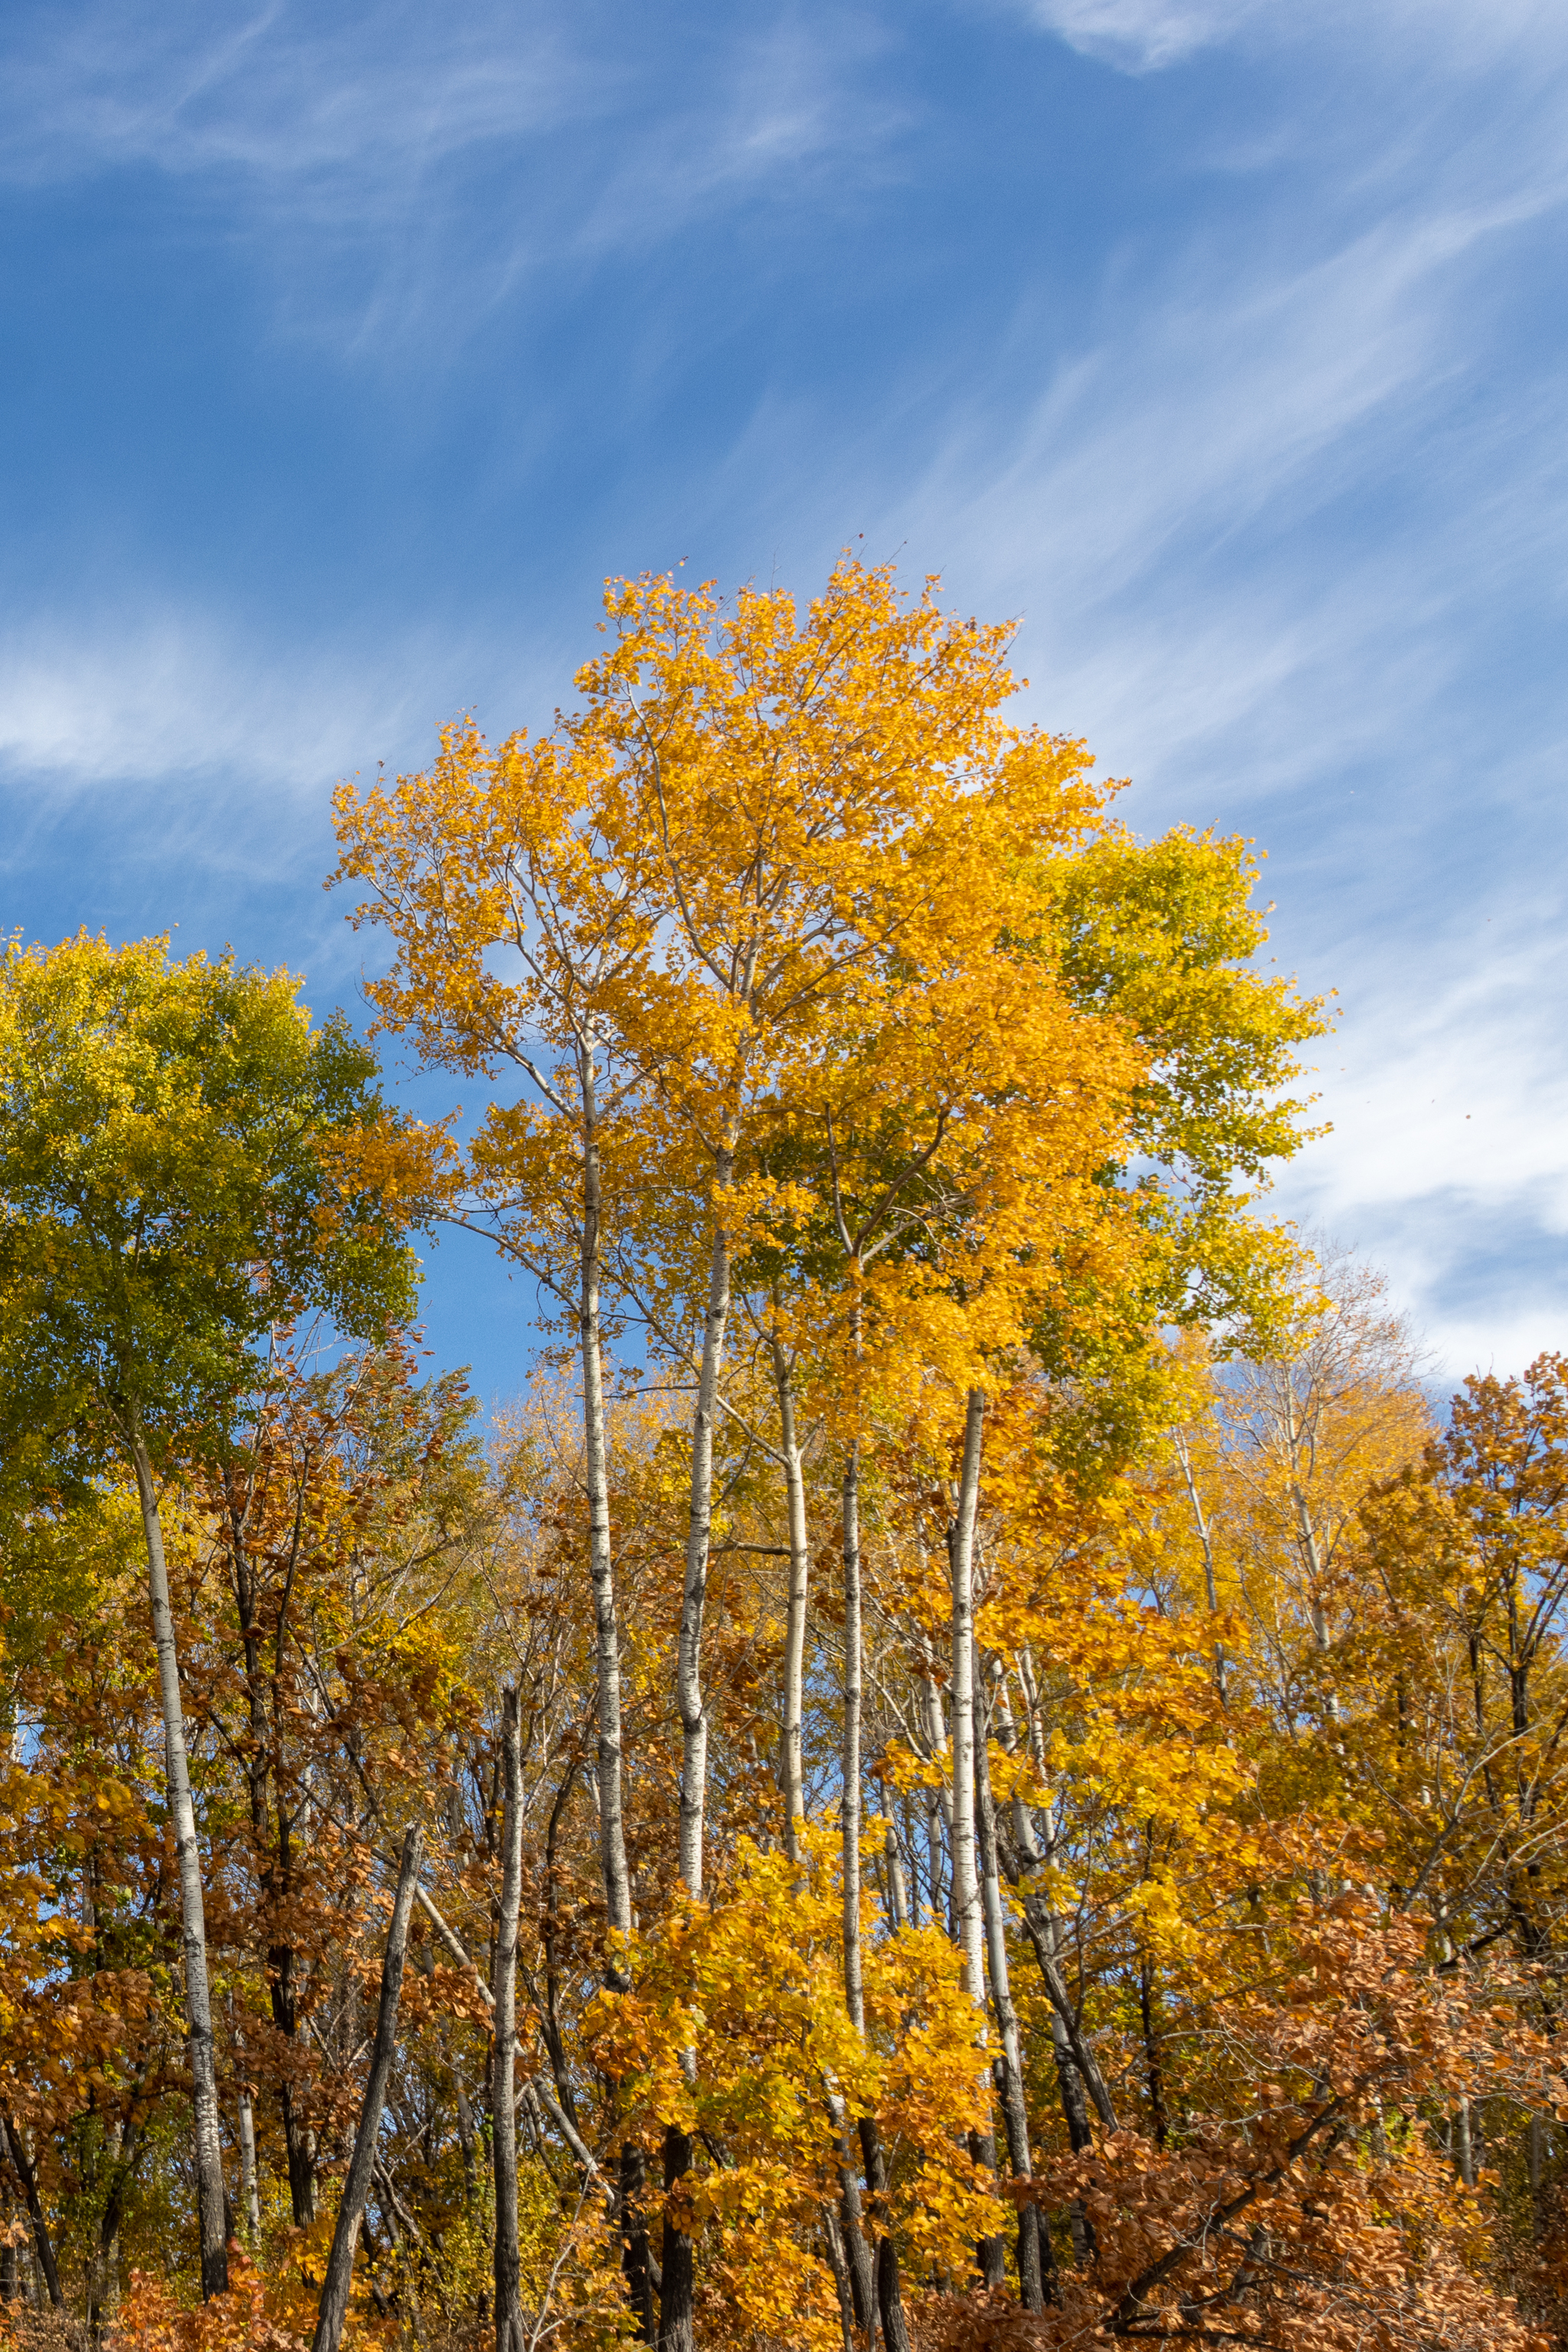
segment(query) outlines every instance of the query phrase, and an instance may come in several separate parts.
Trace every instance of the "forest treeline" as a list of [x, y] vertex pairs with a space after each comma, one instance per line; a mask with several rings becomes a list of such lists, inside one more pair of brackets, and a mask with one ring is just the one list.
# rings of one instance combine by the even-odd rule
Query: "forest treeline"
[[[1326, 1017], [1267, 965], [1249, 845], [1184, 828], [1144, 843], [1122, 827], [1082, 745], [1013, 721], [1009, 637], [847, 558], [817, 599], [617, 582], [574, 712], [496, 745], [458, 723], [426, 772], [339, 793], [337, 885], [370, 952], [371, 1044], [308, 1013], [291, 977], [89, 937], [10, 949], [0, 970], [0, 2327], [17, 2342], [335, 2352], [336, 2346], [957, 2352], [1148, 2342], [1319, 2352], [1540, 2352], [1564, 2340], [1563, 1975], [1568, 1939], [1568, 1360], [1472, 1380], [1439, 1412], [1376, 1275], [1268, 1221], [1257, 1195], [1310, 1131], [1295, 1058]], [[417, 1336], [417, 1246], [456, 1225], [515, 1300], [522, 1393], [491, 1423]], [[379, 1038], [484, 1109], [421, 1125], [382, 1092]]]

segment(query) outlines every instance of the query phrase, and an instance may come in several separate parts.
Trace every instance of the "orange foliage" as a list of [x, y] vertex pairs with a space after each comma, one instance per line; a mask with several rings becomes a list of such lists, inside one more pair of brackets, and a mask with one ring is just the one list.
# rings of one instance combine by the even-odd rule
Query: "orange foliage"
[[267, 2290], [260, 2273], [237, 2243], [228, 2248], [230, 2292], [191, 2308], [183, 2307], [162, 2282], [141, 2271], [132, 2272], [132, 2286], [104, 2339], [105, 2352], [302, 2352], [301, 2338], [277, 2325], [267, 2314]]

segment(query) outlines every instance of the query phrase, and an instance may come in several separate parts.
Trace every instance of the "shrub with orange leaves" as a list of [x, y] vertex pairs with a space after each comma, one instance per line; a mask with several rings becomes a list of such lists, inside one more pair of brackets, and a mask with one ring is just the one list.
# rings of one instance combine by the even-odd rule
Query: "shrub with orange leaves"
[[191, 2308], [183, 2307], [162, 2282], [139, 2270], [132, 2273], [132, 2286], [103, 2341], [106, 2352], [302, 2352], [301, 2338], [277, 2325], [266, 2313], [266, 2286], [259, 2271], [236, 2242], [228, 2247], [229, 2292]]
[[992, 2295], [932, 2299], [923, 2314], [922, 2352], [1056, 2352], [1110, 2340], [1166, 2344], [1255, 2343], [1282, 2352], [1546, 2352], [1547, 2343], [1486, 2280], [1489, 2232], [1477, 2195], [1456, 2181], [1426, 2135], [1421, 2110], [1464, 2086], [1561, 2098], [1542, 2042], [1521, 2029], [1504, 2004], [1485, 2005], [1458, 1975], [1430, 1971], [1420, 1926], [1405, 1917], [1380, 1923], [1366, 1903], [1344, 1897], [1296, 1918], [1286, 1980], [1217, 2004], [1209, 2028], [1229, 2049], [1238, 2096], [1229, 2117], [1201, 2119], [1179, 2144], [1162, 2151], [1129, 2130], [1044, 2167], [1025, 2193], [1048, 2210], [1075, 2210], [1089, 2247], [1089, 2260], [1058, 2274], [1057, 2306], [1033, 2316]]

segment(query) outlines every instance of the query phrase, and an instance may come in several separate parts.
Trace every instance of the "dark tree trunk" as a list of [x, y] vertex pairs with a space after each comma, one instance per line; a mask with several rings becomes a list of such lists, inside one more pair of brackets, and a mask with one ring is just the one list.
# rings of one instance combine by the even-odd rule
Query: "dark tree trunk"
[[36, 2163], [28, 2158], [21, 2136], [8, 2115], [0, 2120], [10, 2158], [23, 2187], [39, 2265], [52, 2306], [62, 2309], [64, 2302], [56, 2260], [37, 2186]]
[[[983, 2237], [976, 2243], [976, 2268], [984, 2285], [988, 2289], [1000, 2288], [1005, 2284], [1005, 2244], [1001, 2235]], [[995, 2176], [998, 2170], [994, 2132], [968, 2135], [969, 2151], [973, 2161]]]
[[[141, 2132], [137, 2125], [126, 2125], [119, 2130], [110, 2185], [99, 2227], [97, 2251], [92, 2265], [89, 2305], [89, 2325], [95, 2340], [101, 2332], [105, 2314], [116, 2291], [119, 2234], [127, 2197], [135, 2175]], [[138, 2075], [135, 2085], [139, 2092], [143, 2076]]]
[[382, 2115], [395, 2050], [397, 2019], [409, 1922], [422, 1855], [423, 1832], [416, 1824], [405, 1832], [395, 1902], [385, 1946], [375, 2037], [353, 2156], [342, 2195], [328, 2265], [322, 2285], [311, 2352], [337, 2352], [348, 2305], [354, 2253], [375, 2161]]
[[[304, 2229], [314, 2221], [316, 2213], [315, 2181], [316, 2178], [314, 2134], [302, 2125], [297, 2111], [292, 2080], [285, 2074], [279, 2090], [289, 2186], [292, 2224]], [[298, 2045], [298, 2011], [293, 1948], [278, 1944], [270, 1948], [268, 1954], [270, 2002], [274, 2024], [294, 2050]]]
[[[679, 2225], [667, 2206], [662, 2245], [658, 2352], [693, 2352], [694, 2253], [691, 2235]], [[690, 2169], [694, 2144], [689, 2135], [669, 2126], [664, 2140], [664, 2186], [668, 2199]]]
[[651, 2344], [655, 2339], [653, 2284], [644, 2200], [646, 2186], [646, 2167], [641, 2148], [627, 2143], [621, 2149], [618, 2197], [623, 2274], [639, 2342]]
[[1168, 2126], [1154, 2009], [1154, 1991], [1151, 1961], [1145, 1954], [1140, 1963], [1140, 2010], [1152, 2136], [1156, 2147], [1162, 2151], [1166, 2147]]
[[[910, 2336], [901, 2300], [901, 2285], [897, 2249], [890, 2236], [882, 2234], [876, 2249], [875, 2297], [887, 2352], [910, 2352]], [[876, 2119], [868, 2116], [861, 2120], [859, 2131], [868, 2188], [879, 2202], [886, 2198], [887, 2170]]]

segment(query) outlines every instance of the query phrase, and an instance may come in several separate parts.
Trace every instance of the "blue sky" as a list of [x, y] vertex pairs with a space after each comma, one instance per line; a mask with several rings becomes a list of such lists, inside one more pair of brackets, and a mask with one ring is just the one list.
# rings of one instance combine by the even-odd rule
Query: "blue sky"
[[[0, 729], [5, 922], [47, 939], [85, 923], [304, 968], [314, 1004], [353, 1003], [363, 950], [319, 887], [331, 859], [326, 798], [340, 774], [423, 763], [439, 720], [468, 706], [494, 731], [544, 719], [588, 648], [604, 575], [664, 567], [812, 587], [846, 541], [942, 574], [963, 609], [1017, 617], [1032, 716], [1089, 739], [1140, 830], [1184, 820], [1247, 832], [1267, 848], [1279, 961], [1343, 1007], [1318, 1078], [1333, 1130], [1279, 1182], [1275, 1203], [1383, 1264], [1446, 1372], [1568, 1345], [1564, 854], [1568, 11], [1556, 0], [796, 0], [796, 5], [270, 5], [213, 0], [12, 0], [0, 37], [5, 364], [0, 373]], [[431, 1257], [431, 1343], [492, 1389], [517, 1386], [528, 1358], [527, 1304], [460, 1240]]]

